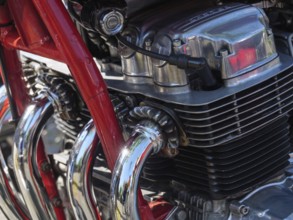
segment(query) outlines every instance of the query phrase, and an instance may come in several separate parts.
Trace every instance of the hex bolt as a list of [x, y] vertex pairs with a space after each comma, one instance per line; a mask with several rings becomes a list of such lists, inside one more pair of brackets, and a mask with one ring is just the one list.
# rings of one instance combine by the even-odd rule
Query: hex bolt
[[51, 201], [54, 207], [61, 207], [62, 205], [62, 200], [58, 197], [56, 197], [51, 200], [53, 201]]
[[239, 213], [245, 216], [246, 215], [249, 213], [250, 209], [248, 206], [242, 205], [239, 207]]
[[43, 172], [47, 172], [50, 171], [51, 167], [49, 163], [46, 161], [44, 161], [41, 165], [41, 169]]

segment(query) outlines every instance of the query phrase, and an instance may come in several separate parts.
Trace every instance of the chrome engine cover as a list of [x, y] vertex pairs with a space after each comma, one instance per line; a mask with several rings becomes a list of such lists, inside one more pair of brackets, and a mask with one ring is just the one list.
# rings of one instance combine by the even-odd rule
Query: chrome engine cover
[[[235, 80], [229, 80], [249, 73], [248, 76], [255, 75], [253, 71], [264, 65], [269, 63], [278, 57], [275, 46], [273, 35], [268, 23], [268, 19], [262, 10], [252, 6], [241, 4], [232, 4], [209, 9], [205, 11], [198, 12], [196, 4], [188, 2], [172, 9], [165, 10], [158, 20], [157, 13], [158, 15], [160, 8], [129, 20], [129, 24], [123, 35], [138, 45], [154, 52], [166, 55], [173, 53], [178, 54], [185, 54], [192, 57], [205, 57], [210, 67], [217, 72], [221, 72], [222, 79], [225, 81], [226, 86], [231, 86], [235, 84]], [[144, 78], [141, 82], [147, 82], [147, 78], [152, 78], [155, 84], [164, 87], [188, 87], [189, 81], [184, 70], [168, 64], [163, 61], [152, 59], [121, 46], [122, 64], [122, 71], [130, 81], [138, 82], [137, 77]], [[256, 74], [261, 74], [258, 70]], [[236, 84], [240, 84], [238, 79]], [[136, 76], [136, 80], [132, 79]]]
[[291, 176], [279, 182], [276, 182], [265, 185], [252, 192], [239, 202], [233, 203], [230, 206], [230, 215], [228, 219], [231, 220], [261, 219], [265, 220], [274, 219], [293, 219], [293, 210], [292, 206], [293, 198], [293, 193], [292, 189], [293, 185], [293, 180]]

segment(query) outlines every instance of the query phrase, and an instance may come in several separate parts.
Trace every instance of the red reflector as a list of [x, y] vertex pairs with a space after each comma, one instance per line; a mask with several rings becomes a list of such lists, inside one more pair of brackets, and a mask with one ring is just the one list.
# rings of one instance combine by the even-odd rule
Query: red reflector
[[240, 49], [236, 55], [229, 57], [229, 61], [232, 68], [235, 73], [255, 63], [257, 58], [256, 55], [256, 50], [253, 48], [248, 48], [244, 49]]

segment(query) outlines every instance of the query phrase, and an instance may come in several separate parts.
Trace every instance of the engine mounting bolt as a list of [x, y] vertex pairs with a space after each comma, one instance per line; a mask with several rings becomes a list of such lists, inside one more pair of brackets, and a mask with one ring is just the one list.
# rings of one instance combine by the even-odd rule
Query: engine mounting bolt
[[180, 39], [177, 39], [173, 40], [173, 46], [175, 47], [179, 47], [183, 44], [182, 43]]
[[49, 163], [46, 161], [44, 161], [41, 165], [41, 169], [43, 172], [47, 172], [50, 171], [51, 168]]
[[245, 216], [246, 215], [249, 213], [250, 209], [248, 206], [242, 205], [239, 207], [239, 213]]
[[62, 200], [58, 197], [56, 197], [52, 199], [52, 203], [54, 207], [61, 207], [62, 205]]
[[184, 210], [180, 210], [176, 215], [176, 219], [179, 220], [186, 220], [187, 218], [187, 214]]

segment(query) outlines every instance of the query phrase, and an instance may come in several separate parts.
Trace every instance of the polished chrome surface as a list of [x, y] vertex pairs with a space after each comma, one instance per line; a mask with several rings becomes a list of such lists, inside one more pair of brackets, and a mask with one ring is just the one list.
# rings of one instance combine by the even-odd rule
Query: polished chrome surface
[[293, 193], [292, 189], [293, 185], [293, 177], [288, 177], [282, 181], [270, 183], [260, 187], [255, 190], [247, 195], [246, 197], [239, 201], [232, 202], [230, 206], [230, 213], [229, 220], [254, 220], [261, 219], [265, 220], [278, 219], [288, 219], [288, 220], [293, 218], [293, 205], [292, 207], [293, 199]]
[[[22, 201], [23, 201], [20, 197], [12, 181], [9, 171], [9, 169], [3, 155], [1, 145], [0, 148], [0, 206], [5, 215], [14, 220], [19, 219], [21, 219], [21, 216], [18, 211], [14, 203], [17, 202], [24, 212], [26, 210], [25, 206]], [[0, 135], [2, 132], [3, 126], [7, 125], [12, 118], [11, 115], [9, 107], [5, 107], [5, 100], [7, 100], [6, 91], [4, 86], [3, 85], [0, 89], [0, 109], [2, 113], [3, 111], [3, 115], [1, 115], [0, 124]], [[3, 108], [7, 108], [6, 110]]]
[[[165, 87], [169, 88], [176, 87], [183, 88], [189, 84], [189, 81], [186, 73], [184, 69], [180, 69], [177, 67], [173, 65], [171, 65], [164, 61], [153, 59], [152, 58], [153, 72], [153, 80], [155, 84], [160, 86], [161, 87], [165, 88]], [[169, 36], [159, 34], [159, 36], [156, 36], [153, 44], [152, 45], [152, 51], [154, 51], [160, 54], [166, 55], [169, 56], [173, 50], [174, 51], [175, 51], [179, 49], [182, 45], [182, 43], [180, 39], [176, 39], [172, 40]], [[186, 93], [190, 90], [186, 89], [185, 91]]]
[[133, 133], [125, 145], [125, 147], [120, 154], [113, 171], [113, 177], [112, 177], [110, 193], [112, 216], [114, 220], [123, 219], [131, 219], [136, 220], [140, 219], [137, 201], [137, 196], [139, 177], [144, 164], [147, 158], [153, 153], [157, 152], [166, 144], [162, 133], [157, 125], [149, 121], [143, 121], [137, 125]]
[[124, 16], [118, 11], [112, 10], [110, 11], [105, 13], [101, 18], [99, 22], [105, 34], [112, 36], [117, 34], [123, 29], [124, 25]]
[[[201, 13], [195, 13], [183, 19], [176, 19], [164, 28], [160, 29], [158, 35], [167, 35], [170, 39], [182, 42], [182, 44], [173, 46], [174, 52], [178, 54], [185, 54], [194, 57], [204, 57], [207, 59], [209, 66], [213, 69], [221, 71], [223, 79], [227, 79], [236, 77], [261, 66], [277, 57], [277, 53], [275, 47], [273, 35], [268, 23], [269, 22], [264, 12], [257, 8], [239, 4], [237, 5], [226, 5], [218, 8], [214, 8]], [[246, 51], [251, 51], [255, 57], [253, 61], [246, 65], [242, 60], [251, 55]], [[159, 37], [153, 44], [152, 50], [159, 52], [160, 48], [156, 44], [161, 45]], [[154, 76], [160, 73], [162, 68], [167, 68], [167, 65], [164, 67], [157, 65], [159, 67], [154, 69]], [[226, 54], [220, 52], [226, 49]]]
[[[112, 89], [123, 93], [136, 94], [143, 95], [147, 97], [159, 100], [163, 100], [166, 102], [186, 106], [198, 106], [207, 105], [220, 100], [247, 89], [273, 77], [277, 77], [280, 73], [287, 70], [293, 66], [293, 61], [292, 57], [280, 54], [280, 65], [272, 65], [268, 64], [259, 69], [263, 70], [260, 72], [257, 70], [253, 71], [252, 74], [251, 80], [244, 80], [240, 82], [235, 80], [231, 81], [235, 86], [227, 87], [222, 87], [216, 90], [210, 91], [198, 91], [190, 90], [190, 92], [186, 94], [171, 95], [167, 93], [161, 93], [157, 90], [155, 85], [150, 84], [134, 85], [130, 83], [117, 79], [118, 80], [112, 79], [106, 80], [108, 87]], [[258, 76], [254, 72], [259, 73]]]
[[[152, 83], [151, 59], [150, 58], [139, 53], [134, 53], [136, 52], [132, 50], [120, 43], [119, 44], [119, 51], [121, 56], [122, 72], [125, 76], [125, 80], [131, 83], [138, 84], [148, 83]], [[138, 39], [139, 33], [134, 29], [127, 29], [129, 30], [123, 32], [123, 37], [127, 39], [133, 43], [133, 44], [137, 44], [138, 43]], [[143, 41], [140, 46], [148, 50], [152, 49], [150, 48], [151, 42], [146, 41], [146, 42]]]
[[[1, 196], [0, 196], [3, 201], [0, 200], [0, 205], [3, 211], [12, 219], [14, 215], [5, 209], [5, 206], [9, 206], [11, 210], [12, 210], [17, 213], [16, 205], [20, 208], [22, 212], [28, 215], [28, 211], [22, 197], [16, 189], [15, 184], [12, 179], [9, 170], [11, 168], [9, 168], [2, 152], [1, 146], [0, 149], [0, 163], [1, 167], [0, 178], [0, 186]], [[8, 123], [12, 120], [11, 114], [9, 108], [3, 115], [0, 121], [0, 134], [4, 125]], [[20, 219], [19, 215], [17, 214], [18, 218], [15, 219]], [[10, 188], [8, 192], [6, 187]]]
[[30, 215], [32, 219], [40, 219], [45, 220], [55, 218], [55, 215], [52, 204], [46, 193], [39, 175], [37, 172], [38, 168], [36, 166], [36, 153], [41, 132], [47, 120], [51, 117], [54, 112], [53, 105], [42, 93], [34, 102], [27, 107], [19, 122], [16, 130], [14, 139], [13, 156], [14, 170], [21, 194], [23, 195], [24, 200], [27, 205]]
[[129, 115], [125, 121], [125, 123], [131, 124], [133, 128], [135, 128], [134, 126], [144, 120], [149, 120], [157, 124], [160, 128], [160, 129], [164, 134], [164, 136], [166, 140], [166, 146], [163, 148], [161, 153], [164, 153], [165, 158], [166, 157], [173, 157], [176, 155], [179, 144], [179, 133], [174, 121], [170, 116], [170, 115], [163, 111], [153, 107], [145, 105], [146, 106], [141, 106], [133, 108], [129, 113]]
[[[130, 94], [139, 94], [152, 99], [158, 100], [174, 110], [184, 126], [189, 142], [189, 146], [196, 147], [210, 147], [225, 143], [255, 130], [275, 120], [274, 115], [292, 110], [292, 94], [293, 88], [289, 85], [293, 80], [292, 58], [280, 55], [281, 64], [268, 68], [270, 66], [265, 66], [266, 70], [260, 75], [256, 77], [255, 75], [248, 81], [241, 82], [238, 86], [228, 87], [222, 87], [213, 91], [191, 91], [186, 94], [176, 94], [178, 95], [162, 94], [156, 92], [155, 86], [147, 84], [143, 85], [135, 86], [127, 82], [110, 80], [107, 81], [108, 87], [118, 92]], [[217, 126], [212, 130], [207, 129], [209, 126]], [[275, 110], [273, 106], [278, 106]], [[255, 111], [258, 107], [260, 110]], [[285, 98], [279, 98], [280, 96]]]
[[270, 71], [275, 68], [276, 69], [280, 67], [280, 58], [278, 57], [270, 62], [258, 68], [248, 72], [247, 73], [234, 78], [231, 78], [223, 81], [226, 87], [235, 87], [242, 84], [246, 82], [252, 81], [255, 78], [259, 78], [260, 76], [262, 77], [266, 75], [268, 71]]
[[[279, 61], [275, 46], [273, 33], [269, 26], [269, 21], [262, 9], [244, 4], [229, 4], [206, 10], [200, 9], [199, 5], [205, 3], [189, 3], [188, 5], [182, 4], [172, 8], [168, 4], [159, 8], [165, 12], [158, 18], [159, 10], [153, 10], [141, 14], [140, 16], [129, 19], [128, 25], [123, 32], [124, 37], [133, 43], [148, 50], [165, 55], [176, 54], [184, 54], [193, 57], [205, 57], [211, 69], [221, 73], [223, 80], [233, 79], [232, 83], [224, 83], [228, 86], [235, 86], [239, 81], [246, 80], [245, 75], [248, 74], [248, 78], [251, 79], [250, 71], [260, 75], [264, 72], [256, 70], [264, 65], [274, 61], [274, 64]], [[184, 87], [179, 90], [169, 90], [168, 93], [176, 93], [189, 92], [189, 90], [184, 88], [190, 84], [186, 71], [163, 61], [149, 58], [126, 47], [120, 47], [120, 51], [122, 61], [123, 73], [128, 76], [128, 81], [130, 77], [152, 77], [153, 83], [160, 87]], [[239, 76], [243, 77], [238, 80], [233, 80]], [[158, 91], [164, 93], [163, 88]]]
[[68, 167], [66, 185], [67, 191], [70, 201], [71, 207], [74, 213], [75, 219], [85, 219], [90, 220], [99, 219], [98, 215], [98, 211], [94, 201], [94, 197], [92, 194], [92, 190], [91, 177], [92, 173], [91, 170], [93, 166], [95, 158], [96, 150], [98, 146], [98, 139], [94, 125], [92, 119], [85, 126], [78, 137], [72, 151], [70, 158], [68, 162]]

